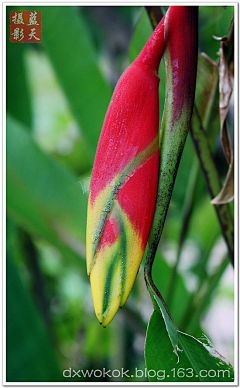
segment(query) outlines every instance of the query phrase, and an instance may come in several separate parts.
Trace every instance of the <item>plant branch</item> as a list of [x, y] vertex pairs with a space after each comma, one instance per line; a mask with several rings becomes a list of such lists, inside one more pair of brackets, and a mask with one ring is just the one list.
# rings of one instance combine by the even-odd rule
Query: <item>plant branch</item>
[[[192, 124], [190, 128], [190, 131], [192, 138], [199, 160], [201, 167], [205, 177], [208, 188], [211, 198], [213, 198], [217, 196], [221, 189], [221, 183], [219, 174], [216, 167], [210, 146], [208, 142], [207, 136], [197, 109], [195, 104], [192, 120]], [[215, 205], [215, 209], [218, 217], [222, 233], [227, 245], [230, 259], [233, 266], [234, 262], [234, 254], [233, 231], [233, 220], [229, 204], [223, 204], [221, 205]]]
[[151, 23], [153, 28], [154, 29], [155, 29], [163, 17], [165, 15], [163, 14], [160, 6], [145, 6], [147, 12]]

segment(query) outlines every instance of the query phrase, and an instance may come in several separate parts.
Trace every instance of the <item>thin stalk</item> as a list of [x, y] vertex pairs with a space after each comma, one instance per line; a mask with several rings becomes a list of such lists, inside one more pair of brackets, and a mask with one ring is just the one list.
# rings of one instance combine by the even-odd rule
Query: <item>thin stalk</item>
[[153, 28], [154, 29], [155, 29], [163, 17], [165, 15], [162, 12], [161, 7], [157, 6], [145, 6], [147, 12], [151, 23]]
[[[194, 112], [192, 120], [192, 124], [190, 128], [190, 131], [192, 138], [199, 160], [208, 188], [211, 198], [213, 198], [217, 196], [221, 189], [221, 182], [220, 178], [212, 153], [208, 140], [205, 129], [203, 127], [202, 122], [197, 109], [194, 105]], [[229, 204], [224, 204], [220, 205], [214, 205], [218, 218], [222, 232], [224, 238], [228, 248], [229, 255], [232, 265], [234, 265], [234, 257], [233, 228], [233, 219], [230, 208]]]
[[[218, 84], [219, 80], [217, 76], [215, 81], [213, 85], [211, 95], [208, 101], [208, 105], [203, 118], [202, 119], [202, 127], [204, 127], [207, 133], [200, 133], [200, 137], [205, 137], [202, 145], [199, 143], [200, 148], [202, 147], [202, 153], [204, 153], [205, 147], [209, 150], [209, 146], [206, 134], [211, 135], [212, 141], [215, 137], [216, 133], [212, 133], [212, 125], [213, 119], [216, 113], [216, 109], [218, 97]], [[185, 330], [194, 315], [195, 311], [194, 302], [195, 298], [195, 294], [193, 294], [190, 299], [187, 306], [182, 319], [180, 326], [181, 330]], [[207, 262], [209, 257], [210, 250], [206, 252], [202, 258], [202, 268], [205, 268]], [[201, 278], [199, 286], [200, 290], [205, 280], [205, 279]], [[201, 165], [201, 155], [197, 154], [199, 159]], [[197, 128], [191, 128], [191, 136], [193, 131]], [[214, 164], [210, 149], [210, 152], [208, 152], [211, 156], [212, 162]], [[216, 180], [220, 180], [219, 176]], [[233, 235], [230, 239], [232, 240]], [[195, 133], [195, 138], [197, 137]], [[231, 245], [233, 246], [233, 242]], [[216, 165], [215, 168], [216, 171]]]
[[[199, 116], [196, 118], [197, 110], [195, 106], [194, 111], [193, 123], [190, 129], [190, 132], [196, 149], [200, 164], [205, 176], [212, 199], [218, 191], [221, 185], [219, 176], [207, 138], [206, 133], [201, 124]], [[229, 255], [233, 264], [233, 222], [229, 204], [215, 206], [220, 225], [226, 242], [228, 247]], [[196, 315], [199, 315], [196, 310], [196, 295], [199, 295], [200, 291], [205, 283], [205, 279], [202, 280], [196, 293], [191, 298], [181, 321], [180, 328], [186, 330], [187, 327], [192, 325], [191, 321], [197, 322]], [[209, 255], [206, 255], [203, 264], [204, 266], [208, 259]], [[221, 274], [220, 270], [219, 274]]]
[[154, 307], [156, 303], [156, 302], [153, 296], [154, 293], [158, 296], [162, 303], [170, 320], [171, 320], [176, 328], [177, 330], [177, 326], [172, 316], [164, 299], [155, 284], [152, 277], [152, 267], [154, 260], [155, 256], [155, 252], [154, 254], [149, 254], [148, 252], [144, 268], [144, 276], [147, 288], [151, 297], [153, 304]]
[[161, 294], [155, 285], [152, 276], [152, 267], [155, 255], [151, 249], [151, 247], [148, 247], [148, 251], [146, 261], [144, 268], [144, 274], [145, 282], [153, 304], [154, 311], [162, 312], [161, 313], [165, 322], [166, 327], [174, 352], [178, 351], [177, 350], [178, 340], [178, 329], [176, 324], [163, 298]]
[[176, 261], [172, 269], [170, 279], [168, 285], [166, 296], [166, 302], [170, 309], [176, 283], [177, 272], [179, 264], [182, 248], [188, 232], [191, 217], [195, 199], [200, 170], [199, 165], [197, 158], [194, 158], [194, 160], [191, 171], [186, 195], [185, 198], [185, 202], [183, 207], [182, 226], [179, 238], [177, 250], [177, 254]]

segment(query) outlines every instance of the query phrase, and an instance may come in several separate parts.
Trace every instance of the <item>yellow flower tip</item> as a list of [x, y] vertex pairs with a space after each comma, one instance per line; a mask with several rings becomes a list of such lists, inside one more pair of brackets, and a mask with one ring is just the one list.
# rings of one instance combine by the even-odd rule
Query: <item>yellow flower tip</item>
[[[119, 234], [114, 241], [110, 241], [104, 244], [95, 245], [95, 236], [104, 233], [97, 230], [99, 224], [94, 221], [95, 215], [95, 207], [89, 207], [90, 210], [88, 219], [87, 236], [87, 271], [90, 279], [94, 309], [99, 322], [105, 327], [112, 321], [118, 310], [126, 301], [129, 295], [136, 277], [144, 253], [141, 236], [117, 203], [115, 201], [110, 215], [114, 220], [118, 220], [119, 228]], [[99, 199], [102, 195], [101, 193], [97, 198], [95, 206], [99, 211]]]
[[99, 322], [104, 328], [109, 325], [112, 320], [116, 314], [118, 310], [117, 306], [116, 309], [108, 308], [104, 313], [102, 312], [96, 311], [95, 306], [94, 307], [96, 316], [97, 316]]
[[122, 283], [118, 281], [119, 273], [114, 274], [115, 281], [111, 281], [109, 286], [110, 290], [108, 289], [108, 285], [106, 281], [103, 284], [101, 273], [97, 270], [99, 265], [95, 265], [91, 271], [90, 278], [92, 293], [94, 308], [97, 318], [101, 324], [105, 327], [110, 323], [116, 314], [120, 306], [121, 296], [121, 292], [120, 288]]
[[121, 254], [121, 250], [119, 247], [121, 242], [118, 238], [112, 246], [107, 245], [104, 249], [96, 253], [90, 272], [90, 279], [93, 302], [95, 313], [100, 323], [105, 327], [110, 323], [116, 314], [119, 308], [123, 306], [129, 295], [136, 277], [141, 260], [144, 252], [140, 244], [127, 244], [127, 249], [129, 253], [128, 257], [126, 258]]

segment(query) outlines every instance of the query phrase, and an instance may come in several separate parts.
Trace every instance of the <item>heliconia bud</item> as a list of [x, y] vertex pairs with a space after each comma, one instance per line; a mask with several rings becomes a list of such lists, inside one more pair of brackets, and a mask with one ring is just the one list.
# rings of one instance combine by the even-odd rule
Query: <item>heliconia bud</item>
[[152, 223], [157, 195], [159, 160], [158, 135], [159, 123], [159, 99], [158, 95], [159, 79], [157, 74], [160, 61], [164, 51], [164, 17], [137, 58], [123, 73], [116, 86], [106, 114], [96, 153], [92, 174], [89, 193], [87, 225], [87, 269], [90, 279], [94, 306], [96, 315], [99, 321], [104, 326], [108, 325], [118, 310], [127, 300], [137, 274], [144, 253]]

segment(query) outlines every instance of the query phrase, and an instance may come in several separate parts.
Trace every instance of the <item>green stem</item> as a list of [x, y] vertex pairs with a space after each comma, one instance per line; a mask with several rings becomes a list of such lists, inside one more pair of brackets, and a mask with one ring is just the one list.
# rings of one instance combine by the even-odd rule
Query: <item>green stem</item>
[[[211, 166], [214, 165], [213, 167], [216, 172], [216, 167], [213, 161], [213, 159], [207, 138], [206, 133], [211, 137], [211, 141], [214, 141], [215, 137], [217, 133], [211, 129], [217, 127], [213, 123], [215, 119], [217, 113], [218, 105], [218, 86], [219, 80], [216, 72], [215, 80], [212, 85], [212, 90], [208, 99], [207, 107], [203, 116], [202, 121], [202, 127], [204, 127], [207, 132], [200, 132], [199, 124], [195, 127], [190, 129], [191, 135], [197, 143], [198, 134], [202, 140], [202, 144], [198, 141], [198, 146], [202, 153], [197, 153], [200, 161], [200, 165], [204, 164], [204, 160], [202, 160], [202, 156], [206, 150], [206, 154], [205, 158], [207, 164], [209, 158], [211, 161]], [[186, 327], [190, 324], [195, 312], [194, 302], [195, 298], [195, 294], [193, 294], [188, 303], [188, 305], [184, 313], [180, 326], [181, 330], [186, 330]], [[208, 260], [211, 247], [208, 250], [204, 252], [204, 257], [202, 257], [202, 268], [204, 269]], [[203, 277], [200, 280], [199, 288], [200, 290], [205, 280]], [[232, 240], [231, 246], [233, 246], [233, 240], [230, 232], [230, 241]], [[220, 181], [220, 177], [217, 177], [216, 181]], [[226, 213], [229, 213], [228, 209]], [[217, 192], [217, 187], [215, 189]], [[194, 113], [195, 116], [195, 110]]]
[[161, 7], [157, 6], [145, 6], [147, 12], [151, 23], [153, 28], [154, 29], [155, 29], [163, 17], [165, 15], [162, 12]]
[[[205, 177], [208, 188], [211, 198], [213, 198], [217, 196], [221, 189], [221, 183], [220, 178], [212, 153], [208, 140], [205, 129], [203, 127], [202, 122], [197, 109], [194, 105], [194, 111], [192, 119], [192, 126], [190, 127], [190, 131], [192, 138], [200, 163], [203, 172]], [[227, 245], [230, 259], [233, 266], [234, 262], [233, 224], [233, 220], [229, 204], [225, 204], [221, 205], [215, 205], [215, 209], [218, 217], [223, 236]]]
[[165, 309], [168, 316], [173, 323], [176, 328], [177, 328], [177, 326], [172, 316], [164, 299], [155, 284], [152, 277], [152, 267], [154, 260], [155, 256], [155, 252], [154, 254], [149, 254], [148, 252], [144, 268], [144, 276], [147, 288], [151, 297], [153, 305], [154, 306], [156, 305], [156, 301], [154, 297], [154, 294], [158, 296], [158, 297], [161, 301]]

